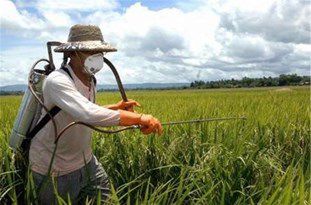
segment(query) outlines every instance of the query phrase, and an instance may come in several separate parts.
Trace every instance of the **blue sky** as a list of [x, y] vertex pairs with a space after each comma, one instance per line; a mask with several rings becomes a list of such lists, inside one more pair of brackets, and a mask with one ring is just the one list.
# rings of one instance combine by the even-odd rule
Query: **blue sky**
[[[139, 83], [190, 82], [196, 80], [213, 80], [233, 78], [271, 76], [275, 76], [285, 73], [296, 73], [302, 75], [310, 75], [310, 6], [307, 1], [289, 0], [282, 1], [272, 0], [249, 0], [246, 5], [243, 0], [213, 0], [205, 1], [201, 0], [179, 1], [141, 1], [95, 0], [89, 1], [75, 0], [45, 0], [17, 1], [0, 0], [1, 35], [0, 68], [0, 85], [25, 84], [30, 67], [35, 60], [47, 56], [45, 44], [49, 40], [66, 41], [69, 29], [72, 25], [80, 23], [98, 25], [102, 30], [105, 40], [118, 48], [118, 52], [106, 55], [115, 64], [124, 83]], [[115, 83], [112, 75], [107, 68], [96, 75], [100, 84], [108, 84]], [[61, 55], [56, 55], [55, 60], [58, 67], [61, 61]]]

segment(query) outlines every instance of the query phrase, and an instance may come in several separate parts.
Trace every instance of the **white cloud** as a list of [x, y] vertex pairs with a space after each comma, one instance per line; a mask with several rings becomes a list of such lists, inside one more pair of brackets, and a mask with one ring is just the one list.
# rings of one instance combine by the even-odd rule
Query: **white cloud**
[[1, 55], [1, 77], [0, 79], [1, 85], [18, 84], [26, 84], [28, 75], [30, 68], [34, 62], [40, 58], [44, 57], [47, 55], [44, 47], [22, 46], [19, 46], [8, 49], [10, 50], [1, 50], [0, 57]]
[[[106, 41], [111, 43], [118, 48], [118, 52], [107, 55], [119, 70], [121, 77], [125, 83], [150, 82], [188, 82], [199, 79], [206, 80], [214, 80], [222, 78], [240, 78], [244, 76], [255, 77], [266, 75], [276, 76], [282, 73], [296, 72], [300, 74], [308, 74], [310, 65], [310, 26], [308, 22], [310, 11], [308, 5], [300, 1], [252, 0], [245, 2], [241, 0], [215, 0], [207, 1], [195, 0], [187, 2], [178, 3], [176, 8], [169, 8], [158, 10], [152, 10], [140, 3], [136, 3], [121, 11], [117, 10], [121, 5], [114, 0], [100, 1], [73, 1], [48, 0], [40, 1], [32, 1], [28, 5], [18, 0], [15, 6], [13, 2], [1, 0], [6, 4], [7, 9], [1, 13], [1, 25], [3, 29], [27, 36], [40, 42], [30, 55], [29, 50], [13, 47], [1, 52], [2, 60], [0, 71], [6, 83], [11, 84], [15, 82], [10, 77], [16, 66], [15, 60], [17, 56], [20, 62], [19, 69], [23, 69], [21, 80], [26, 78], [27, 70], [34, 60], [46, 54], [45, 41], [50, 40], [66, 41], [70, 26], [77, 23], [92, 24], [99, 25]], [[109, 70], [98, 74], [99, 83], [113, 83], [114, 79]], [[37, 13], [31, 12], [27, 9], [31, 4]], [[61, 59], [57, 56], [59, 64]]]
[[[221, 13], [222, 17], [221, 26], [236, 33], [246, 33], [259, 35], [270, 41], [290, 43], [310, 43], [310, 25], [309, 21], [310, 17], [310, 5], [302, 1], [292, 0], [286, 1], [267, 1], [261, 5], [265, 5], [264, 10], [259, 6], [252, 5], [252, 1], [250, 1], [246, 4], [237, 4], [240, 6], [236, 9], [232, 9], [233, 7], [230, 3], [231, 9], [227, 9], [226, 11]], [[244, 9], [242, 5], [248, 5]], [[255, 1], [261, 4], [262, 1]]]
[[52, 28], [59, 27], [70, 27], [73, 23], [73, 22], [70, 16], [64, 12], [60, 11], [48, 10], [44, 11], [42, 13], [45, 19], [47, 24], [49, 24]]
[[27, 30], [39, 30], [44, 28], [44, 21], [31, 14], [25, 10], [18, 11], [14, 3], [8, 0], [1, 0], [0, 2], [1, 6], [0, 9], [0, 13], [1, 29], [7, 29], [18, 30], [22, 29]]

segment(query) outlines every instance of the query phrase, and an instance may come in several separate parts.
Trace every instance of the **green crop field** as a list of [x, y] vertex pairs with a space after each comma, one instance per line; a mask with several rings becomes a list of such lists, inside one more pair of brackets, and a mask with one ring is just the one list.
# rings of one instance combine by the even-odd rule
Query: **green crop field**
[[[236, 116], [247, 116], [247, 121], [237, 120], [165, 127], [163, 136], [151, 135], [145, 136], [137, 130], [127, 131], [113, 135], [105, 135], [94, 132], [93, 145], [94, 153], [103, 165], [107, 172], [113, 185], [111, 197], [111, 204], [269, 204], [310, 204], [310, 87], [288, 87], [284, 88], [268, 88], [213, 90], [127, 91], [128, 98], [136, 100], [142, 104], [141, 108], [135, 109], [139, 112], [150, 113], [163, 122], [201, 118]], [[18, 182], [16, 173], [11, 159], [13, 154], [8, 145], [8, 139], [22, 96], [1, 96], [1, 105], [0, 182], [0, 198], [3, 202], [17, 199], [14, 187]], [[116, 92], [98, 93], [97, 102], [102, 105], [114, 103], [120, 100], [120, 95]], [[31, 190], [31, 182], [25, 187], [29, 202], [33, 198]], [[67, 199], [59, 199], [61, 203], [66, 203]]]

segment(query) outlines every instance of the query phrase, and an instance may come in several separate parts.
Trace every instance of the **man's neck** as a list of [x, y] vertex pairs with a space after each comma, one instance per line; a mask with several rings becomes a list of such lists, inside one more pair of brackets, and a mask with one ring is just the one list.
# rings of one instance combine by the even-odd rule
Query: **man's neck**
[[83, 84], [89, 87], [90, 87], [91, 77], [82, 70], [84, 69], [83, 66], [80, 64], [78, 64], [72, 61], [70, 61], [69, 64], [73, 71], [76, 76], [80, 79]]

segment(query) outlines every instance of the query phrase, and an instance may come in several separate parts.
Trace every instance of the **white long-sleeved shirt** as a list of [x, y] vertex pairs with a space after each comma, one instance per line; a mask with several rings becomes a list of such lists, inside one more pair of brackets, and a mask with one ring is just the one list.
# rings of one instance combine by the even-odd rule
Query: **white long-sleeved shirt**
[[[95, 86], [93, 82], [91, 84], [91, 89], [84, 85], [71, 69], [68, 64], [67, 67], [73, 78], [73, 81], [66, 72], [60, 69], [52, 72], [45, 80], [43, 86], [43, 92], [44, 104], [49, 110], [56, 105], [62, 109], [54, 118], [56, 122], [58, 133], [68, 124], [75, 121], [80, 121], [97, 126], [111, 126], [119, 124], [120, 116], [119, 112], [102, 107], [93, 103], [95, 98]], [[80, 125], [74, 125], [65, 132], [58, 141], [58, 145], [52, 168], [52, 175], [57, 176], [67, 174], [80, 168], [90, 161], [92, 156], [91, 143], [91, 138], [92, 130], [86, 126]], [[55, 138], [53, 125], [51, 119], [37, 134], [32, 140], [29, 153], [29, 158], [31, 170], [41, 174], [47, 174], [53, 151], [55, 146], [54, 142]], [[47, 113], [42, 112], [42, 117]]]

